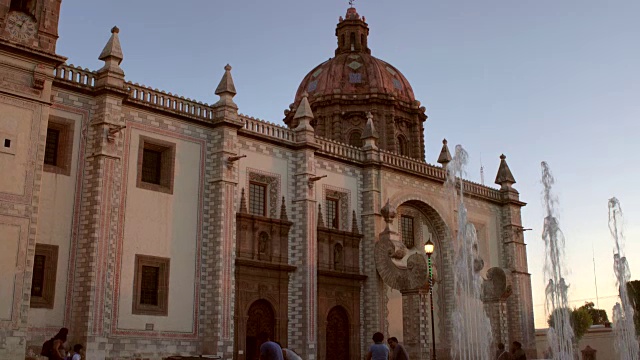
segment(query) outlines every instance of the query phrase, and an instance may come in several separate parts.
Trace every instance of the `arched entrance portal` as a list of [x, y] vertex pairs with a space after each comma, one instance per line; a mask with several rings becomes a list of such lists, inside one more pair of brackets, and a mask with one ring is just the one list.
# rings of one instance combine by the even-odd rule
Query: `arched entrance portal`
[[330, 360], [350, 360], [350, 345], [349, 341], [350, 337], [350, 328], [349, 319], [346, 310], [340, 306], [334, 306], [329, 312], [327, 317], [326, 340], [326, 355], [325, 359]]
[[258, 360], [260, 355], [259, 350], [261, 343], [258, 343], [257, 336], [262, 332], [266, 332], [272, 340], [274, 338], [275, 330], [275, 316], [273, 308], [267, 300], [261, 299], [254, 302], [250, 307], [248, 313], [248, 317], [246, 331], [246, 348], [247, 352], [246, 356], [246, 360]]

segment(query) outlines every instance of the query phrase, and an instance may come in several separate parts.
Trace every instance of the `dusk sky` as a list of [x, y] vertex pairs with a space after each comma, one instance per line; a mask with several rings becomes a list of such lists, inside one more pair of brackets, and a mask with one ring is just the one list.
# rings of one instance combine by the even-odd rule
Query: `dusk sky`
[[[610, 314], [617, 294], [613, 272], [613, 242], [607, 227], [607, 199], [618, 196], [626, 218], [626, 248], [633, 279], [640, 279], [640, 160], [640, 34], [640, 1], [565, 0], [509, 1], [448, 0], [444, 1], [404, 0], [363, 0], [354, 2], [359, 14], [365, 16], [370, 27], [369, 44], [373, 55], [395, 65], [409, 80], [417, 97], [427, 109], [426, 138], [427, 163], [435, 163], [444, 137], [452, 148], [461, 143], [471, 156], [467, 178], [480, 183], [480, 165], [484, 163], [486, 185], [493, 186], [501, 152], [507, 155], [507, 161], [518, 183], [514, 186], [528, 204], [523, 210], [523, 226], [534, 229], [525, 233], [534, 295], [536, 327], [545, 327], [542, 224], [544, 215], [541, 201], [540, 162], [547, 160], [557, 180], [555, 189], [560, 205], [560, 223], [565, 235], [570, 300], [575, 307], [596, 299], [592, 253], [594, 248], [600, 306]], [[214, 91], [227, 63], [232, 64], [240, 112], [282, 125], [283, 111], [292, 102], [299, 83], [312, 68], [331, 57], [336, 47], [335, 28], [339, 16], [344, 16], [349, 3], [345, 0], [300, 1], [138, 0], [83, 1], [63, 0], [57, 53], [68, 57], [70, 63], [95, 70], [103, 66], [98, 57], [115, 24], [119, 27], [124, 59], [121, 65], [128, 80], [208, 103], [217, 101]]]

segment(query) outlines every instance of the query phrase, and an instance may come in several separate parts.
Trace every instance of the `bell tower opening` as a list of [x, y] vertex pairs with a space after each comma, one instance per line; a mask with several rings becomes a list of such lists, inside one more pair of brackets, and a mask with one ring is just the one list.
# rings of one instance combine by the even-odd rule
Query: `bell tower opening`
[[33, 17], [35, 14], [37, 1], [35, 0], [11, 0], [10, 7], [10, 11], [17, 11], [25, 13]]

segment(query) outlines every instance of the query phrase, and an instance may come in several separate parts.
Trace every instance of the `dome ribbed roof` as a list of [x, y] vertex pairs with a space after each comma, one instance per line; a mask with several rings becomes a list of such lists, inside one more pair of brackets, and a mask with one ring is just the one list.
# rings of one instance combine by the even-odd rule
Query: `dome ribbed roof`
[[317, 66], [306, 75], [298, 88], [295, 99], [296, 105], [300, 101], [304, 92], [308, 92], [311, 103], [317, 97], [325, 95], [362, 95], [373, 94], [388, 95], [411, 104], [415, 99], [412, 88], [408, 81], [397, 68], [384, 61], [374, 57], [367, 53], [354, 51], [350, 53], [340, 53], [327, 61]]

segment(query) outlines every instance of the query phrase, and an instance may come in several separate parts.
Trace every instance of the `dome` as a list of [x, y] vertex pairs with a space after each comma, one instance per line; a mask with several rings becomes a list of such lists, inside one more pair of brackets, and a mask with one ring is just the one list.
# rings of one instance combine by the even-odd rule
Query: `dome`
[[411, 86], [406, 78], [396, 67], [371, 55], [371, 51], [368, 46], [369, 27], [365, 19], [358, 14], [355, 8], [350, 7], [344, 18], [340, 16], [335, 32], [337, 43], [334, 57], [316, 66], [304, 77], [297, 90], [294, 101], [284, 112], [284, 122], [290, 129], [294, 129], [300, 124], [294, 116], [306, 93], [313, 118], [310, 124], [317, 136], [357, 147], [362, 147], [368, 118], [372, 118], [371, 125], [380, 134], [375, 144], [378, 148], [418, 159], [424, 159], [424, 123], [427, 119], [425, 107], [416, 100]]
[[346, 52], [341, 53], [317, 66], [306, 75], [298, 88], [295, 99], [296, 105], [301, 99], [303, 93], [308, 92], [311, 104], [315, 100], [326, 95], [371, 95], [376, 94], [386, 97], [392, 97], [398, 100], [411, 104], [416, 100], [411, 86], [408, 81], [398, 69], [388, 63], [365, 52]]

